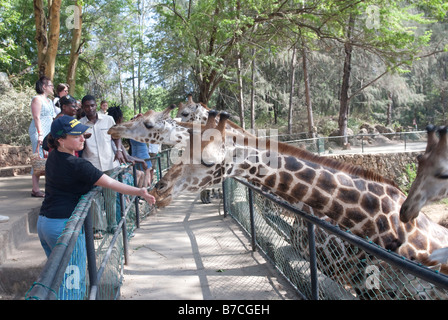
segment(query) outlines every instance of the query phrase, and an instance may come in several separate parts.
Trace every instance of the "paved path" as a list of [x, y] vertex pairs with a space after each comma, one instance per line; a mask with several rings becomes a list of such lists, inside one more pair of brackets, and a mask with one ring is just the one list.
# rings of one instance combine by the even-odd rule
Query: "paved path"
[[[43, 198], [37, 198], [31, 197], [31, 174], [17, 176], [0, 178], [0, 215], [8, 216], [9, 220], [0, 224], [0, 300], [19, 299], [23, 299], [27, 290], [36, 279], [46, 261], [46, 257], [37, 235], [36, 224], [39, 211]], [[42, 190], [44, 190], [45, 179], [41, 178], [40, 185]]]
[[174, 201], [170, 206], [145, 219], [129, 243], [130, 252], [129, 265], [125, 266], [122, 290], [122, 299], [208, 300], [285, 300], [298, 299], [291, 287], [259, 253], [252, 251], [249, 239], [231, 217], [224, 218], [219, 212], [218, 199], [211, 204], [202, 204], [197, 194], [187, 194]]

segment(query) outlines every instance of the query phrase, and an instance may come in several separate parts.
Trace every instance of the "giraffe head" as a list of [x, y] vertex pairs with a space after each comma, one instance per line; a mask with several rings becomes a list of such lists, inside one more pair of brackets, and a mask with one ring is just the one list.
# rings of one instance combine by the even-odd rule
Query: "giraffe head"
[[[400, 218], [403, 222], [407, 222], [417, 217], [422, 207], [428, 203], [434, 201], [447, 197], [448, 193], [448, 146], [447, 127], [436, 128], [435, 126], [430, 125], [427, 127], [428, 137], [427, 147], [424, 154], [418, 156], [418, 165], [417, 176], [412, 184], [408, 195], [400, 210]], [[440, 137], [436, 136], [438, 131]]]
[[108, 132], [114, 139], [119, 138], [127, 138], [146, 143], [173, 145], [179, 145], [185, 143], [185, 139], [189, 138], [188, 129], [174, 121], [170, 117], [170, 113], [176, 106], [172, 105], [160, 113], [153, 110], [150, 110], [141, 116], [129, 121], [117, 124], [110, 128]]
[[204, 104], [200, 103], [195, 103], [193, 100], [191, 95], [189, 95], [188, 100], [186, 104], [180, 103], [178, 109], [177, 117], [181, 119], [182, 122], [189, 122], [198, 121], [205, 125], [208, 118], [208, 114], [209, 110]]
[[211, 184], [222, 183], [224, 166], [222, 165], [225, 157], [225, 126], [229, 115], [226, 113], [220, 113], [220, 120], [216, 126], [215, 119], [217, 112], [210, 111], [207, 123], [196, 131], [194, 127], [188, 131], [190, 134], [189, 143], [183, 154], [161, 179], [150, 193], [156, 198], [156, 206], [163, 207], [169, 205], [174, 197], [184, 191], [194, 192], [199, 191]]

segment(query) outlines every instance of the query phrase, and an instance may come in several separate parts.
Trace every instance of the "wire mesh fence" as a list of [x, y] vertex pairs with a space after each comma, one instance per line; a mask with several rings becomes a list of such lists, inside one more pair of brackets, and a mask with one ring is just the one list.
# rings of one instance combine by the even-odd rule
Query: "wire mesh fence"
[[360, 238], [340, 229], [329, 221], [312, 215], [308, 207], [292, 207], [287, 203], [243, 181], [234, 179], [226, 179], [223, 186], [225, 212], [231, 215], [252, 237], [253, 242], [288, 280], [305, 299], [338, 300], [437, 300], [448, 298], [448, 277], [388, 251], [365, 239]]

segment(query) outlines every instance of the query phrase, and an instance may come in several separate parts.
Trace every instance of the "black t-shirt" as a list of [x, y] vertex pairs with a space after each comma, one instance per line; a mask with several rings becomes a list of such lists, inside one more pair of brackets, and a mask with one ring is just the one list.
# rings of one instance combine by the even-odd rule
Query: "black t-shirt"
[[70, 217], [81, 196], [90, 191], [103, 173], [86, 160], [57, 150], [52, 150], [49, 154], [46, 164], [46, 170], [45, 197], [41, 209], [40, 214], [49, 218], [58, 219], [66, 219]]

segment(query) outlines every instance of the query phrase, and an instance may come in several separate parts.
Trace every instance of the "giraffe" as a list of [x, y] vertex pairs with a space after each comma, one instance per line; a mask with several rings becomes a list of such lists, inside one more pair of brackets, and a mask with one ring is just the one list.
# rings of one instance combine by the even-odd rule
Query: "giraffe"
[[[292, 204], [302, 203], [313, 208], [316, 213], [327, 216], [341, 227], [348, 229], [354, 234], [370, 240], [386, 249], [412, 260], [428, 264], [429, 254], [448, 243], [448, 230], [432, 221], [423, 214], [410, 223], [402, 223], [399, 218], [399, 210], [406, 197], [394, 182], [359, 167], [350, 166], [332, 159], [317, 156], [306, 151], [289, 145], [278, 143], [278, 150], [260, 150], [243, 146], [228, 146], [224, 144], [215, 146], [216, 150], [224, 148], [233, 155], [233, 159], [239, 158], [239, 161], [229, 161], [229, 156], [225, 157], [223, 163], [218, 156], [215, 165], [181, 163], [173, 166], [151, 192], [156, 198], [156, 203], [160, 208], [169, 205], [171, 199], [184, 190], [199, 191], [209, 184], [219, 182], [225, 177], [240, 177], [259, 185]], [[446, 274], [448, 270], [446, 265], [440, 265], [440, 270]], [[274, 167], [272, 160], [276, 160], [278, 165]]]
[[[217, 112], [216, 110], [212, 110], [202, 103], [198, 103], [194, 102], [191, 94], [189, 94], [188, 99], [186, 104], [180, 103], [178, 108], [178, 112], [176, 117], [181, 119], [181, 122], [186, 123], [199, 122], [205, 125], [208, 120], [208, 114], [210, 111]], [[257, 137], [252, 133], [233, 122], [227, 119], [226, 126], [227, 134], [231, 134], [234, 141], [239, 138], [244, 140], [245, 139], [254, 139]], [[218, 114], [215, 118], [216, 125], [220, 118]]]
[[201, 103], [196, 103], [194, 102], [191, 94], [189, 94], [187, 99], [188, 99], [186, 104], [182, 103], [183, 102], [179, 103], [178, 110], [176, 118], [181, 118], [181, 122], [192, 122], [197, 121], [205, 124], [208, 118], [208, 111], [210, 110], [205, 104]]
[[117, 124], [110, 128], [107, 132], [114, 138], [128, 138], [145, 143], [160, 144], [183, 147], [187, 142], [189, 138], [188, 130], [191, 128], [191, 124], [186, 124], [182, 125], [170, 118], [169, 114], [176, 106], [172, 105], [160, 113], [150, 110], [141, 116], [133, 120]]
[[[418, 156], [418, 166], [417, 175], [411, 186], [409, 193], [400, 210], [400, 218], [404, 223], [416, 218], [419, 215], [421, 208], [430, 202], [440, 200], [448, 196], [448, 146], [447, 127], [442, 127], [438, 128], [432, 125], [428, 125], [426, 129], [428, 134], [428, 140], [426, 149], [424, 154]], [[438, 131], [440, 138], [436, 134]]]

